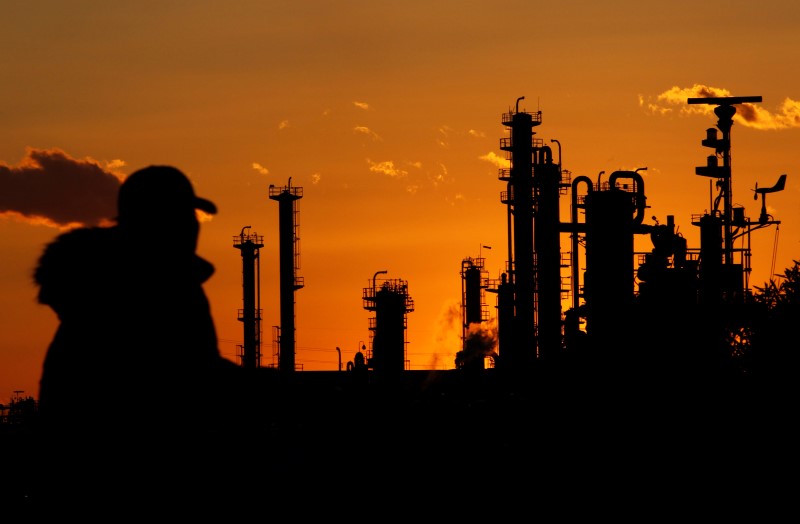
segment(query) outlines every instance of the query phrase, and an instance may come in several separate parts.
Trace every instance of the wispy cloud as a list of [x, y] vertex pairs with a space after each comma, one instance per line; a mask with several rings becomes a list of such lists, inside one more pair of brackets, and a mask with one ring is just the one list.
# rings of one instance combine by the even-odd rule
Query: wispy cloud
[[438, 172], [432, 174], [432, 182], [435, 188], [447, 181], [448, 170], [445, 164], [439, 163], [438, 162], [437, 167], [439, 168]]
[[376, 133], [369, 128], [365, 126], [357, 126], [353, 128], [354, 133], [367, 135], [376, 141], [380, 141], [381, 137]]
[[447, 148], [449, 147], [449, 138], [453, 131], [451, 127], [447, 125], [442, 125], [437, 130], [439, 135], [437, 138], [437, 143], [440, 147]]
[[510, 168], [511, 164], [510, 160], [504, 158], [492, 152], [486, 154], [478, 157], [479, 159], [490, 163], [500, 168]]
[[311, 176], [312, 184], [316, 185], [317, 184], [320, 182], [321, 178], [321, 174], [319, 173], [313, 173]]
[[461, 140], [465, 137], [472, 138], [486, 138], [486, 133], [473, 129], [467, 129], [466, 131], [454, 128], [446, 124], [438, 126], [437, 130], [436, 143], [443, 148], [447, 148]]
[[382, 174], [395, 178], [404, 177], [408, 175], [407, 171], [395, 167], [394, 162], [390, 160], [381, 162], [374, 162], [369, 159], [365, 159], [369, 166], [369, 171]]
[[[713, 114], [716, 104], [687, 104], [688, 98], [729, 97], [734, 96], [728, 89], [696, 84], [690, 87], [684, 88], [675, 86], [653, 97], [639, 95], [639, 106], [651, 114], [666, 115], [677, 113], [682, 115], [703, 114]], [[755, 103], [736, 104], [737, 111], [733, 119], [746, 127], [763, 130], [776, 130], [800, 127], [800, 102], [787, 97], [774, 113]]]
[[370, 108], [369, 104], [367, 102], [355, 101], [354, 100], [353, 105], [356, 107], [363, 110], [369, 110]]
[[465, 197], [463, 193], [457, 193], [453, 195], [453, 196], [446, 199], [451, 205], [456, 205], [461, 202], [465, 201]]
[[263, 175], [267, 175], [269, 174], [269, 170], [265, 167], [258, 163], [253, 162], [255, 163], [252, 163], [252, 168], [260, 174]]
[[288, 128], [289, 126], [290, 125], [288, 120], [282, 120], [278, 125], [278, 129], [281, 130]]
[[62, 228], [85, 225], [90, 226], [108, 224], [116, 215], [117, 194], [124, 175], [113, 170], [126, 164], [119, 160], [102, 163], [90, 158], [77, 159], [58, 149], [47, 150], [28, 148], [22, 161], [16, 167], [0, 163], [0, 216], [12, 216], [28, 222]]

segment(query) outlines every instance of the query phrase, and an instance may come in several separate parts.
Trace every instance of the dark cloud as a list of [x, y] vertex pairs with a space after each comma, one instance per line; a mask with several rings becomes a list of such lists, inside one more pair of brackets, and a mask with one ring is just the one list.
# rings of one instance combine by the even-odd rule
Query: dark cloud
[[[690, 87], [682, 88], [676, 85], [654, 97], [639, 96], [639, 104], [652, 114], [667, 115], [672, 114], [675, 109], [679, 109], [681, 114], [713, 114], [715, 104], [699, 104], [687, 105], [687, 98], [721, 98], [734, 96], [727, 89], [708, 86], [700, 84], [695, 84]], [[775, 111], [771, 111], [758, 104], [752, 103], [735, 104], [736, 112], [733, 119], [747, 127], [764, 130], [775, 130], [795, 128], [800, 127], [800, 102], [787, 97]]]
[[116, 199], [121, 180], [119, 176], [101, 166], [98, 162], [90, 159], [78, 160], [57, 149], [44, 150], [29, 148], [25, 157], [16, 167], [0, 163], [0, 215], [14, 214], [35, 223], [43, 223], [59, 227], [78, 225], [101, 225], [116, 217]]
[[695, 90], [697, 97], [701, 97], [705, 98], [714, 97], [730, 96], [727, 90], [708, 86], [699, 85], [695, 85]]
[[743, 104], [739, 105], [736, 105], [737, 113], [741, 118], [747, 122], [753, 123], [759, 121], [759, 116], [757, 112], [755, 107], [751, 104]]

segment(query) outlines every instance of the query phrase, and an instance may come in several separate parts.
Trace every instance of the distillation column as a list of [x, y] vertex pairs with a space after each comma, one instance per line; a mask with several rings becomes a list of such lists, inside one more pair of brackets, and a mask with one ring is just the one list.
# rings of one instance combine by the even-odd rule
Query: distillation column
[[243, 322], [243, 351], [241, 357], [241, 366], [250, 369], [261, 367], [261, 330], [260, 285], [259, 250], [263, 245], [263, 237], [253, 233], [245, 232], [251, 226], [244, 226], [239, 235], [233, 237], [234, 247], [241, 251], [243, 272], [242, 282], [243, 286], [243, 308], [239, 311], [238, 320]]
[[[611, 356], [617, 358], [626, 357], [632, 346], [632, 341], [628, 340], [634, 293], [634, 234], [639, 232], [646, 208], [643, 178], [635, 171], [615, 171], [609, 178], [609, 189], [590, 191], [585, 198], [586, 224], [586, 249], [585, 296], [587, 312], [587, 332], [595, 348], [611, 348]], [[619, 179], [631, 179], [633, 184], [619, 184]]]
[[279, 347], [279, 370], [286, 372], [295, 372], [295, 291], [304, 286], [302, 277], [296, 275], [299, 264], [299, 239], [297, 235], [296, 210], [296, 201], [303, 197], [302, 187], [291, 187], [291, 177], [287, 186], [281, 188], [269, 185], [269, 198], [279, 202], [279, 253], [280, 275], [280, 313], [281, 323]]
[[462, 339], [465, 338], [471, 324], [480, 323], [487, 320], [485, 312], [483, 291], [486, 287], [486, 279], [484, 265], [485, 259], [480, 257], [476, 258], [468, 257], [462, 260], [462, 268], [461, 272], [462, 280]]
[[509, 207], [513, 222], [510, 226], [509, 241], [513, 248], [510, 263], [509, 280], [514, 292], [514, 312], [511, 345], [504, 345], [507, 353], [499, 355], [502, 367], [515, 372], [529, 370], [535, 361], [536, 351], [534, 292], [534, 274], [533, 217], [534, 202], [533, 195], [533, 127], [541, 125], [541, 112], [531, 113], [519, 111], [519, 101], [525, 97], [520, 97], [517, 101], [516, 110], [502, 114], [502, 124], [509, 127], [511, 135], [500, 140], [500, 149], [509, 152], [511, 165], [510, 170], [501, 170], [500, 179], [508, 182], [508, 190], [504, 201]]
[[561, 232], [559, 203], [561, 176], [558, 164], [553, 163], [551, 150], [548, 146], [534, 147], [535, 161], [533, 169], [535, 198], [534, 227], [535, 273], [535, 305], [537, 340], [537, 357], [542, 361], [550, 359], [562, 350], [561, 266], [560, 236]]
[[385, 280], [378, 287], [377, 282], [377, 275], [387, 271], [379, 271], [373, 276], [372, 287], [364, 288], [363, 297], [364, 309], [375, 312], [375, 317], [370, 320], [370, 329], [372, 333], [372, 351], [367, 363], [378, 375], [387, 376], [395, 376], [405, 370], [406, 356], [406, 343], [407, 313], [414, 310], [413, 299], [409, 296], [407, 282], [399, 279]]
[[488, 286], [488, 277], [484, 268], [486, 260], [482, 257], [468, 257], [462, 260], [461, 276], [462, 280], [462, 344], [461, 359], [457, 359], [457, 364], [473, 369], [484, 369], [485, 365], [484, 360], [494, 348], [485, 347], [485, 342], [482, 338], [483, 332], [480, 325], [489, 319], [484, 299], [484, 291]]

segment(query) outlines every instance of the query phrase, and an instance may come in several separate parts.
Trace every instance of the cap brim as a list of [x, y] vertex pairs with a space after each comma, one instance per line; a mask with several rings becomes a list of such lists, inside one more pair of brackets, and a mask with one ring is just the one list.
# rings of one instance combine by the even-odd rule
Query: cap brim
[[199, 197], [195, 197], [195, 208], [203, 211], [210, 214], [217, 214], [217, 208], [215, 204], [208, 200]]

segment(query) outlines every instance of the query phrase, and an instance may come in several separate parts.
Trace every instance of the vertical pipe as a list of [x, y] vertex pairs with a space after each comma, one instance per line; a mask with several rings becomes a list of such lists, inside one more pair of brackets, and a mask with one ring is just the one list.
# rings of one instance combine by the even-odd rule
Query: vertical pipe
[[559, 188], [560, 184], [560, 174], [557, 164], [553, 163], [550, 147], [546, 146], [537, 148], [537, 160], [533, 167], [534, 185], [536, 192], [534, 234], [534, 250], [536, 254], [535, 310], [536, 322], [537, 357], [541, 359], [552, 359], [560, 352], [562, 341], [561, 268]]
[[578, 184], [583, 183], [587, 184], [587, 194], [591, 193], [593, 186], [591, 179], [585, 176], [579, 176], [572, 180], [571, 203], [571, 225], [572, 229], [571, 242], [572, 258], [571, 263], [573, 298], [573, 308], [577, 311], [580, 305], [580, 298], [579, 294], [580, 284], [578, 251], [579, 247], [579, 230], [578, 213], [579, 207], [577, 190]]

